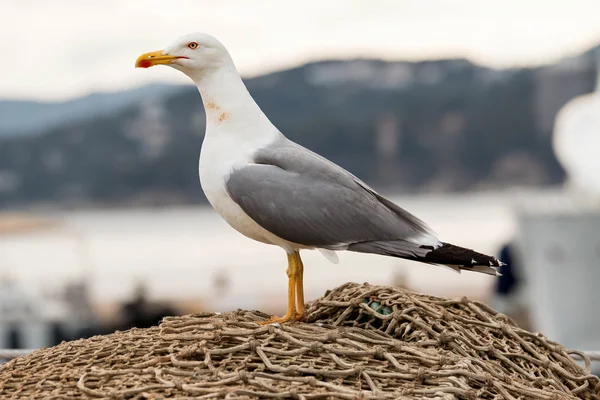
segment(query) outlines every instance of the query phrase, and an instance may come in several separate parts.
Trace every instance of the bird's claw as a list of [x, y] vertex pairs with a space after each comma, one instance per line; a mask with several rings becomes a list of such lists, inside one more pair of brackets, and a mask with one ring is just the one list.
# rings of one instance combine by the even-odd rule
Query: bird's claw
[[293, 314], [286, 314], [285, 316], [281, 317], [273, 316], [269, 319], [264, 321], [257, 322], [261, 325], [266, 325], [278, 323], [284, 323], [298, 321], [302, 321], [304, 318], [304, 314], [295, 313]]

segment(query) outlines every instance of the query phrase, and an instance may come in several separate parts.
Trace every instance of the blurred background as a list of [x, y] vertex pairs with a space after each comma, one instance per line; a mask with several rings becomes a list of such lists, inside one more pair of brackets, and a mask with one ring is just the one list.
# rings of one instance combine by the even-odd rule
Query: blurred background
[[600, 93], [596, 91], [600, 64], [600, 3], [593, 1], [440, 0], [358, 1], [106, 1], [100, 2], [21, 0], [0, 3], [2, 56], [0, 69], [0, 348], [34, 348], [117, 329], [154, 325], [165, 315], [244, 308], [282, 314], [286, 305], [286, 260], [281, 249], [251, 241], [230, 228], [208, 205], [200, 186], [196, 167], [206, 124], [200, 96], [185, 76], [169, 68], [133, 69], [134, 60], [142, 53], [163, 48], [180, 35], [195, 31], [212, 33], [228, 47], [255, 100], [286, 136], [338, 163], [428, 223], [446, 241], [494, 254], [508, 263], [501, 279], [377, 256], [342, 253], [340, 265], [332, 265], [316, 251], [304, 254], [307, 301], [348, 280], [400, 286], [428, 294], [477, 298], [516, 319], [523, 327], [540, 331], [569, 347], [599, 351], [600, 213]]

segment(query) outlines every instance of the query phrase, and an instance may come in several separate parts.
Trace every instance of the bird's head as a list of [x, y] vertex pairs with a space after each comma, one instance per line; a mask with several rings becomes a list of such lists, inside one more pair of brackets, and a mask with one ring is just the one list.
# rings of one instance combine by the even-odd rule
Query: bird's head
[[216, 38], [204, 33], [193, 33], [184, 36], [178, 39], [163, 50], [146, 53], [139, 56], [135, 63], [135, 68], [147, 68], [157, 65], [167, 65], [179, 70], [192, 77], [197, 77], [217, 69], [233, 64], [230, 56], [227, 50]]

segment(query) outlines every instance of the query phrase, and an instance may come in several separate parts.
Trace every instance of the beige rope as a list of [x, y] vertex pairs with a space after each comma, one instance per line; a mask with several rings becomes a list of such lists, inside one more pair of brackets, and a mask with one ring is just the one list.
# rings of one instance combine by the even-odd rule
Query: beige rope
[[[25, 356], [36, 350], [32, 349], [0, 349], [0, 360], [11, 360], [17, 357]], [[600, 361], [600, 351], [581, 351], [581, 353], [585, 354], [590, 361], [595, 362]], [[569, 354], [574, 358], [578, 360], [582, 360], [585, 358], [577, 354]]]
[[[453, 300], [415, 294], [400, 289], [346, 283], [308, 306], [307, 323], [262, 326], [253, 322], [268, 316], [257, 312], [242, 311], [220, 315], [204, 314], [166, 318], [159, 327], [139, 329], [65, 343], [18, 358], [0, 366], [0, 392], [3, 398], [53, 398], [160, 399], [164, 398], [209, 399], [458, 399], [600, 399], [600, 380], [590, 373], [590, 359], [583, 352], [569, 351], [540, 335], [517, 328], [511, 320], [480, 303], [464, 299]], [[583, 369], [571, 356], [581, 357], [587, 365]]]

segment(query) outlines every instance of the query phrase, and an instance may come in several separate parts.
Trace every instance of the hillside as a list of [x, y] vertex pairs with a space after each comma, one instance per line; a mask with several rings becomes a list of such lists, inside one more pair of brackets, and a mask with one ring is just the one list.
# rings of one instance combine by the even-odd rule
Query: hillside
[[152, 84], [135, 89], [112, 93], [93, 93], [87, 96], [66, 101], [39, 101], [0, 99], [0, 137], [35, 134], [63, 125], [67, 121], [71, 122], [88, 120], [104, 116], [109, 116], [144, 99], [160, 98], [167, 94], [176, 92], [182, 89], [180, 85]]
[[[455, 191], [512, 185], [542, 185], [558, 183], [564, 176], [551, 151], [549, 130], [539, 121], [540, 89], [546, 85], [542, 72], [549, 69], [492, 70], [475, 65], [465, 60], [447, 60], [413, 63], [369, 60], [319, 62], [247, 80], [248, 89], [268, 116], [288, 137], [333, 160], [380, 189], [398, 192], [437, 191]], [[115, 112], [86, 119], [74, 119], [36, 135], [8, 137], [0, 141], [0, 205], [14, 207], [38, 204], [57, 206], [199, 203], [203, 200], [197, 174], [197, 163], [204, 130], [204, 116], [198, 91], [192, 86], [149, 98], [139, 98]], [[575, 94], [592, 90], [593, 82], [586, 81], [575, 90]], [[573, 95], [573, 89], [551, 109], [550, 114]]]

